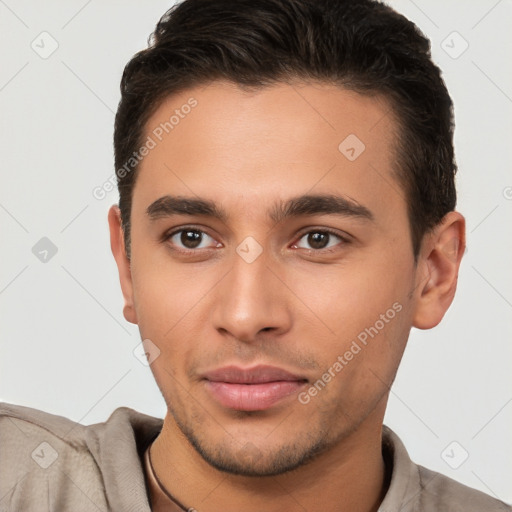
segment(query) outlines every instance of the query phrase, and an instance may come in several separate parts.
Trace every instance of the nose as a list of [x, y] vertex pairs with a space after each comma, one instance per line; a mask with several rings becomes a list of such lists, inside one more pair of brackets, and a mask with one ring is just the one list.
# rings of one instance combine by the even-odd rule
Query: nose
[[292, 319], [290, 290], [286, 287], [282, 266], [274, 262], [264, 252], [255, 260], [249, 263], [236, 253], [233, 254], [233, 263], [230, 271], [221, 281], [215, 290], [213, 318], [214, 326], [219, 332], [226, 336], [230, 335], [239, 341], [248, 343], [258, 340], [260, 333], [272, 331], [274, 335], [282, 334], [290, 330]]

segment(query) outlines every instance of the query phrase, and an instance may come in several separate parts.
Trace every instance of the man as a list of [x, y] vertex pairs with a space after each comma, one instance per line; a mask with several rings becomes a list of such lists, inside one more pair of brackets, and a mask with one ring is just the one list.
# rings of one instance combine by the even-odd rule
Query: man
[[[411, 23], [386, 6], [373, 1], [293, 0], [187, 0], [169, 11], [159, 22], [150, 48], [137, 54], [124, 69], [114, 140], [120, 200], [109, 212], [112, 251], [118, 267], [127, 321], [138, 324], [151, 368], [169, 410], [163, 422], [125, 408], [117, 409], [106, 423], [86, 427], [40, 411], [3, 403], [1, 421], [1, 510], [61, 510], [338, 511], [510, 511], [508, 505], [412, 463], [396, 434], [382, 425], [388, 396], [412, 326], [426, 330], [438, 324], [452, 302], [465, 241], [464, 219], [455, 209], [452, 103], [436, 66], [431, 62], [428, 42]], [[31, 460], [18, 454], [37, 444]]]

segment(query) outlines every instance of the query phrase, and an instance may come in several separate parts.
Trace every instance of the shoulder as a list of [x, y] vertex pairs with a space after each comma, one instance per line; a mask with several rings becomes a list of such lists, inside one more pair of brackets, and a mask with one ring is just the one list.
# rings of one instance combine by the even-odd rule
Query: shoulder
[[512, 512], [512, 507], [497, 499], [489, 495], [462, 484], [440, 473], [428, 469], [417, 464], [420, 485], [422, 490], [421, 501], [426, 505], [424, 510], [442, 510], [448, 512]]
[[466, 486], [440, 473], [435, 472], [413, 462], [410, 458], [405, 447], [399, 437], [389, 427], [383, 426], [383, 452], [387, 463], [392, 468], [390, 485], [386, 496], [378, 512], [391, 512], [397, 510], [404, 512], [512, 512], [512, 507], [497, 499], [484, 493]]
[[[86, 426], [67, 418], [32, 408], [0, 402], [0, 512], [11, 510], [35, 510], [68, 509], [76, 511], [109, 510], [109, 486], [115, 494], [116, 478], [121, 478], [128, 483], [139, 462], [139, 443], [144, 443], [149, 436], [157, 432], [161, 420], [144, 415], [125, 407], [116, 409], [106, 422]], [[115, 457], [115, 451], [121, 451], [123, 456]], [[140, 475], [135, 475], [138, 479], [134, 486], [140, 485]]]
[[72, 506], [83, 501], [85, 495], [91, 498], [99, 510], [107, 510], [107, 503], [101, 491], [102, 479], [88, 444], [87, 428], [66, 418], [26, 407], [4, 403], [0, 403], [0, 471], [2, 476], [0, 480], [0, 511], [9, 510], [36, 510], [38, 505], [41, 510], [51, 510], [52, 498], [59, 501], [64, 494], [68, 499], [67, 504]]

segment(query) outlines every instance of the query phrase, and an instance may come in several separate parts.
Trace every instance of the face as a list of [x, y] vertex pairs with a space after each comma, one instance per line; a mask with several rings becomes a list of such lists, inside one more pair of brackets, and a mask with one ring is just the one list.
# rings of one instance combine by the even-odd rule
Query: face
[[125, 317], [138, 324], [148, 352], [156, 357], [150, 366], [167, 404], [166, 428], [183, 435], [211, 465], [238, 474], [269, 475], [290, 470], [337, 446], [364, 426], [381, 424], [389, 388], [401, 358], [413, 320], [421, 276], [414, 262], [405, 197], [395, 177], [396, 164], [392, 150], [397, 131], [386, 101], [323, 84], [281, 84], [253, 91], [245, 91], [230, 83], [216, 82], [169, 97], [147, 122], [145, 139], [151, 147], [141, 162], [134, 190], [131, 217], [131, 259], [129, 271], [121, 278], [126, 300]]

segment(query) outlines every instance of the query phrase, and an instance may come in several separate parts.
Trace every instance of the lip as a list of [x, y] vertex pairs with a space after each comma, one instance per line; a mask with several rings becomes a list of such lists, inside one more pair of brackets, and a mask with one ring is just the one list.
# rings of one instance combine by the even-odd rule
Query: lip
[[204, 373], [202, 377], [205, 382], [206, 388], [215, 400], [222, 406], [230, 409], [244, 411], [257, 411], [266, 410], [296, 392], [304, 386], [307, 380], [304, 376], [297, 375], [280, 368], [272, 366], [261, 365], [250, 368], [242, 368], [234, 366], [229, 366]]

